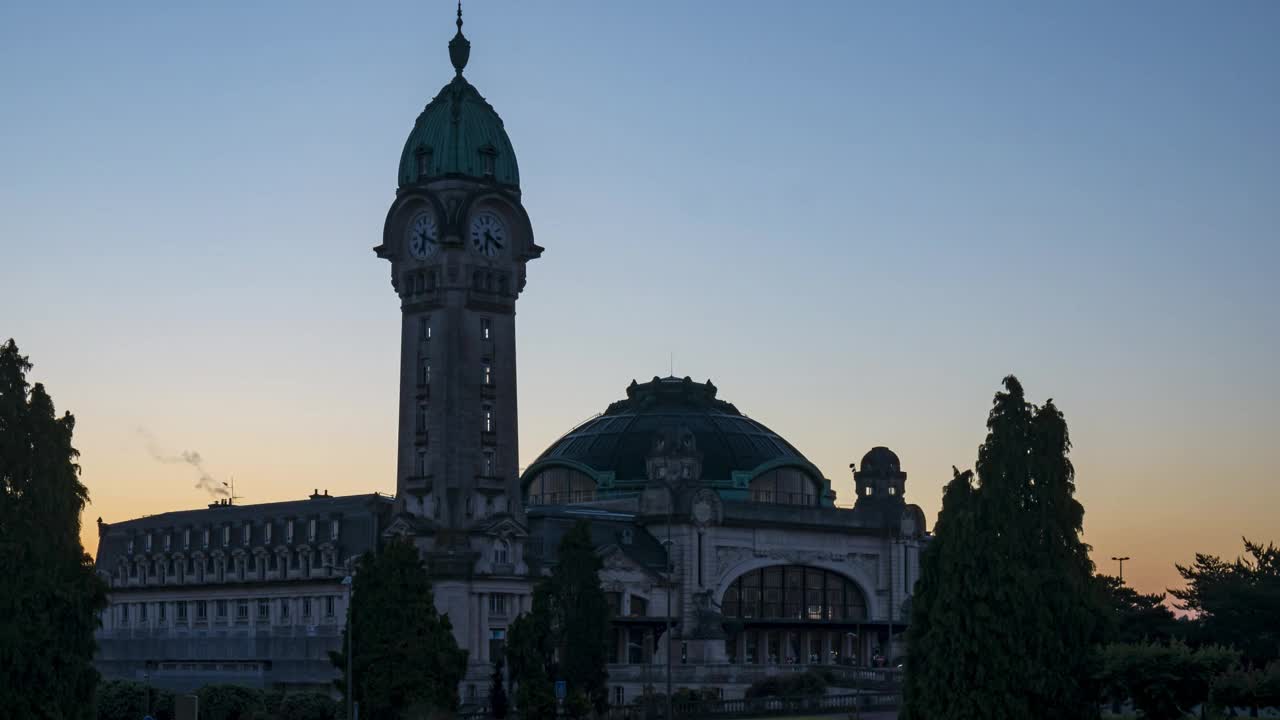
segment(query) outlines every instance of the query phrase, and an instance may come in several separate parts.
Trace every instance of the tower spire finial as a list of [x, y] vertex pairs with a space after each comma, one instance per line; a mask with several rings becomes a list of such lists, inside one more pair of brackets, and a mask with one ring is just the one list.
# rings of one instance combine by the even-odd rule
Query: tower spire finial
[[461, 0], [458, 0], [456, 25], [457, 33], [448, 45], [451, 62], [455, 68], [457, 75], [461, 75], [469, 59], [470, 43], [465, 37], [462, 32], [463, 21]]

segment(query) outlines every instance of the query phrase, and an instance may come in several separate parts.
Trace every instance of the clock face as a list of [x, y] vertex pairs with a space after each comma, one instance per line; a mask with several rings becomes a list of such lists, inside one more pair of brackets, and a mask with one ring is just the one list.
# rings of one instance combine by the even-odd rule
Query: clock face
[[481, 211], [472, 218], [470, 226], [470, 238], [471, 248], [477, 253], [490, 258], [494, 257], [506, 248], [508, 241], [504, 224], [498, 215], [489, 211]]
[[412, 256], [419, 259], [424, 259], [433, 256], [439, 249], [437, 223], [433, 213], [429, 210], [422, 210], [412, 217], [408, 226], [408, 247]]

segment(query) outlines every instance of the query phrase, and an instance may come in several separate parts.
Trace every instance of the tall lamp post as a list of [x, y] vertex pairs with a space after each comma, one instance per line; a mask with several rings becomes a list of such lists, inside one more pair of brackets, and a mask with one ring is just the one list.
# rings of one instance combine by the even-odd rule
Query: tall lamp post
[[346, 588], [347, 622], [346, 673], [347, 717], [351, 720], [356, 720], [356, 709], [353, 693], [352, 666], [352, 659], [354, 652], [354, 628], [352, 603], [353, 591], [353, 579], [351, 575], [346, 575], [342, 581], [342, 585]]
[[1126, 561], [1131, 559], [1129, 556], [1117, 557], [1112, 556], [1111, 560], [1119, 562], [1119, 580], [1123, 585], [1123, 563]]

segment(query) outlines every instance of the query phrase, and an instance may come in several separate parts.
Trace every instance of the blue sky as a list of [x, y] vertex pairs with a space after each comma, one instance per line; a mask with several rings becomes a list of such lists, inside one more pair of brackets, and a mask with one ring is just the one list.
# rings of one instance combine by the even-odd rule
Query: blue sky
[[[1172, 564], [1199, 550], [1235, 555], [1241, 533], [1276, 541], [1280, 339], [1280, 5], [1269, 3], [482, 2], [465, 5], [470, 79], [501, 113], [519, 157], [524, 198], [545, 256], [533, 264], [519, 308], [521, 453], [526, 464], [562, 432], [619, 398], [629, 380], [667, 372], [715, 381], [723, 396], [790, 439], [852, 500], [848, 465], [874, 444], [890, 445], [904, 457], [909, 496], [933, 518], [951, 465], [971, 466], [991, 396], [1004, 373], [1018, 373], [1034, 399], [1055, 398], [1071, 423], [1087, 537], [1101, 558], [1124, 553], [1136, 584], [1154, 590], [1175, 582]], [[186, 478], [150, 459], [135, 429], [142, 427], [173, 448], [196, 449], [252, 501], [300, 497], [317, 484], [338, 491], [392, 490], [398, 314], [386, 264], [371, 255], [394, 191], [399, 152], [419, 110], [452, 75], [445, 47], [454, 30], [451, 3], [40, 3], [0, 8], [0, 335], [16, 337], [61, 406], [73, 411], [94, 513], [114, 519], [202, 503]]]

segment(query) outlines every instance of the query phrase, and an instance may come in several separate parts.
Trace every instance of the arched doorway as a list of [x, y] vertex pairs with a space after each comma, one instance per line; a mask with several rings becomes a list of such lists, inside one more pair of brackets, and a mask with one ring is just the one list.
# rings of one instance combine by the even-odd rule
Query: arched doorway
[[862, 664], [860, 638], [867, 615], [867, 602], [861, 588], [852, 580], [831, 570], [801, 565], [776, 565], [751, 570], [736, 578], [725, 591], [721, 605], [726, 628], [726, 655], [733, 664]]

